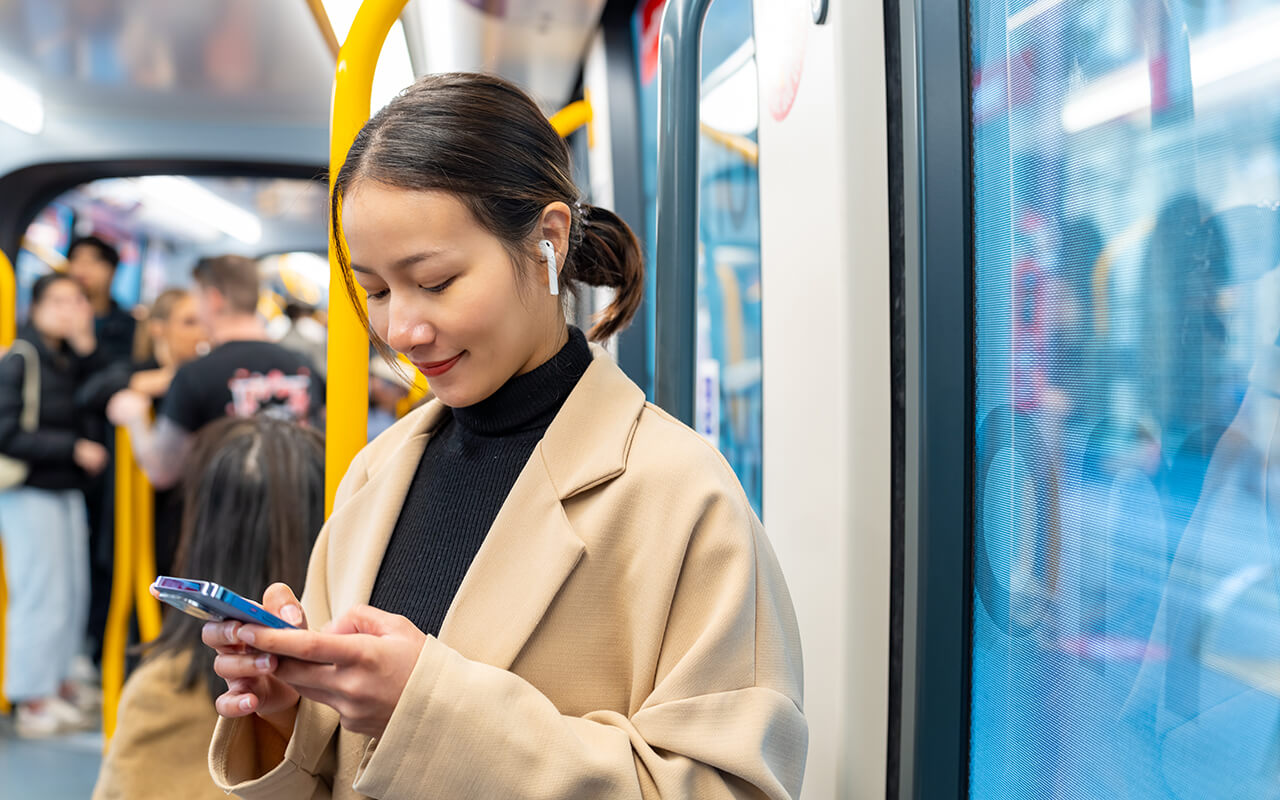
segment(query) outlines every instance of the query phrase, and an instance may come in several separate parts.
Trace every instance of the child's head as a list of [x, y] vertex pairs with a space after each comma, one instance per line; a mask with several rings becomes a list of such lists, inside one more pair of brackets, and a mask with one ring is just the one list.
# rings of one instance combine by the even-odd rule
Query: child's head
[[[219, 419], [203, 428], [197, 436], [188, 459], [185, 478], [182, 532], [174, 568], [178, 576], [215, 582], [258, 601], [268, 585], [283, 581], [300, 592], [310, 551], [324, 520], [324, 439], [312, 429], [265, 417]], [[190, 652], [194, 656], [184, 684], [192, 686], [203, 676], [212, 695], [222, 694], [224, 683], [212, 671], [213, 653], [200, 645], [201, 621], [180, 613], [169, 613], [154, 652]]]

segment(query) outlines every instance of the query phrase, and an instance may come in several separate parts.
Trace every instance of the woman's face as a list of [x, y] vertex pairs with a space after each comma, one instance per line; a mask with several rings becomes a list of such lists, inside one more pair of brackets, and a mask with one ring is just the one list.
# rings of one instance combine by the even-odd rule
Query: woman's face
[[[549, 295], [545, 268], [521, 280], [514, 265], [502, 242], [482, 227], [461, 200], [446, 192], [405, 190], [366, 181], [353, 187], [343, 199], [343, 229], [356, 282], [368, 293], [368, 314], [372, 329], [394, 349], [408, 357], [428, 379], [434, 394], [450, 407], [466, 407], [487, 398], [513, 376], [534, 369], [555, 354], [568, 335], [557, 297]], [[563, 253], [569, 222], [568, 207], [553, 203], [544, 214], [541, 235], [556, 243], [557, 251]]]
[[33, 305], [31, 312], [31, 323], [41, 335], [58, 339], [67, 339], [86, 327], [91, 322], [92, 310], [83, 291], [77, 283], [69, 279], [55, 281], [48, 285], [43, 294], [39, 303]]
[[201, 344], [207, 340], [208, 332], [200, 317], [196, 299], [188, 293], [172, 305], [168, 319], [162, 322], [160, 335], [166, 343], [166, 348], [172, 363], [163, 366], [179, 366], [194, 359], [198, 355]]

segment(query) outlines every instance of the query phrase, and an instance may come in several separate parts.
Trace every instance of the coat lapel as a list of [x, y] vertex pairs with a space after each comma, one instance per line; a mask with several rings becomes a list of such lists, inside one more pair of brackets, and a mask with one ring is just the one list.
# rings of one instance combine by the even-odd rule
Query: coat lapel
[[561, 501], [623, 473], [631, 439], [645, 400], [642, 392], [622, 373], [603, 350], [593, 346], [594, 359], [521, 472], [468, 571], [444, 620], [439, 639], [468, 658], [505, 669], [510, 667], [587, 548], [567, 517]]

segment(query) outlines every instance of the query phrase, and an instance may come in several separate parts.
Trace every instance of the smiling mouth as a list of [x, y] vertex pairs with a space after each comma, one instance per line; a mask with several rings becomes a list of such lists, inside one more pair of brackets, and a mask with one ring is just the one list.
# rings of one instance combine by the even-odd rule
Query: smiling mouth
[[450, 359], [434, 362], [415, 362], [415, 366], [425, 375], [429, 377], [437, 376], [443, 374], [453, 367], [467, 351], [463, 351]]

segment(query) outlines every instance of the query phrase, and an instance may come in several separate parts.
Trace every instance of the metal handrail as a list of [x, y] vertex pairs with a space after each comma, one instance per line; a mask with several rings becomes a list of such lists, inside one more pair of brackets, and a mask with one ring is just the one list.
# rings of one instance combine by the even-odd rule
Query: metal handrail
[[126, 428], [116, 428], [115, 452], [115, 469], [116, 491], [114, 559], [110, 602], [104, 634], [101, 667], [101, 679], [103, 695], [102, 721], [105, 747], [113, 734], [116, 724], [118, 706], [125, 678], [125, 664], [130, 614], [132, 610], [133, 590], [132, 582], [134, 565], [132, 526], [134, 518], [133, 507], [136, 495], [132, 485], [135, 475], [130, 438]]
[[[355, 307], [346, 291], [329, 292], [329, 329], [327, 353], [326, 442], [326, 516], [331, 512], [337, 487], [354, 457], [366, 442], [368, 405], [368, 341]], [[366, 0], [361, 6], [338, 55], [332, 105], [329, 173], [330, 191], [355, 137], [370, 115], [372, 79], [383, 44], [390, 30], [407, 4], [407, 0]], [[337, 231], [330, 230], [329, 255], [332, 288], [346, 284], [337, 257]]]
[[340, 45], [330, 19], [323, 4], [323, 0], [306, 0], [309, 8], [325, 42], [332, 55], [337, 58], [340, 52]]
[[579, 128], [585, 125], [590, 125], [594, 117], [592, 106], [588, 98], [568, 104], [549, 118], [549, 122], [556, 131], [562, 138], [568, 136]]
[[118, 706], [124, 685], [130, 619], [136, 617], [140, 640], [147, 643], [159, 636], [162, 622], [159, 603], [150, 595], [149, 588], [156, 575], [154, 540], [154, 494], [151, 484], [135, 459], [127, 429], [120, 426], [115, 432], [115, 541], [112, 586], [106, 627], [104, 631], [101, 676], [102, 682], [104, 748], [109, 742], [116, 726]]
[[[13, 267], [7, 256], [0, 250], [0, 349], [7, 349], [16, 337], [16, 280]], [[5, 619], [7, 615], [7, 586], [4, 573], [3, 550], [0, 546], [0, 713], [8, 713], [10, 707], [7, 698], [3, 695], [5, 651]]]
[[662, 19], [660, 33], [658, 83], [658, 180], [656, 226], [656, 338], [655, 395], [658, 405], [686, 424], [693, 425], [694, 407], [697, 256], [699, 108], [701, 81], [700, 45], [702, 28], [711, 0], [668, 0]]

